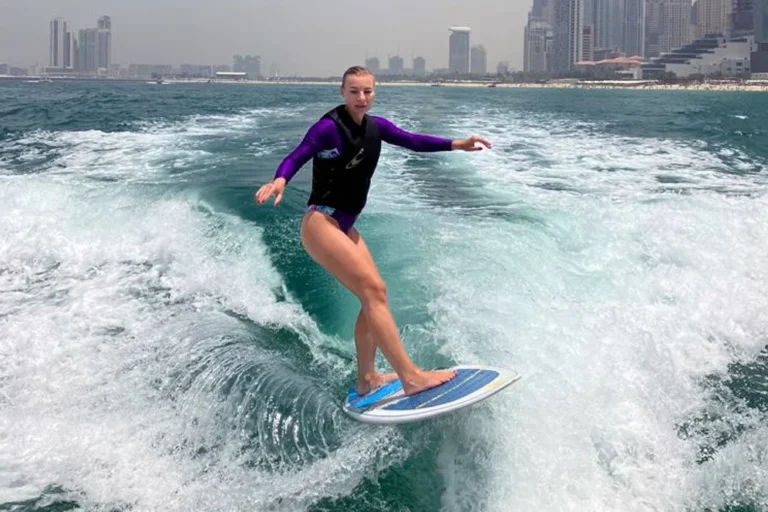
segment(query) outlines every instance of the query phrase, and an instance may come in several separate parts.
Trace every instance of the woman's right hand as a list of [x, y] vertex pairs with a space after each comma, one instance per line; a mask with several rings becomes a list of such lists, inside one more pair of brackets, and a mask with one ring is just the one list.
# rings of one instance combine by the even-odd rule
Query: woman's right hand
[[281, 201], [286, 182], [284, 178], [277, 178], [272, 182], [264, 185], [256, 192], [255, 197], [258, 204], [262, 204], [269, 199], [272, 195], [276, 196], [274, 203], [274, 206], [278, 206]]

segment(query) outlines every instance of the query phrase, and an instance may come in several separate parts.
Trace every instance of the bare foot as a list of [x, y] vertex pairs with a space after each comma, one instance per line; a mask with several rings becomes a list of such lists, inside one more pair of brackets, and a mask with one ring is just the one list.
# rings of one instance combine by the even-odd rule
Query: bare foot
[[363, 396], [373, 390], [398, 378], [397, 373], [391, 373], [381, 374], [375, 373], [371, 375], [366, 375], [362, 377], [358, 377], [358, 383], [357, 381], [356, 391], [359, 396]]
[[423, 371], [421, 370], [413, 376], [408, 378], [408, 380], [404, 382], [404, 393], [407, 395], [412, 395], [440, 385], [452, 379], [457, 373], [453, 370], [431, 371]]

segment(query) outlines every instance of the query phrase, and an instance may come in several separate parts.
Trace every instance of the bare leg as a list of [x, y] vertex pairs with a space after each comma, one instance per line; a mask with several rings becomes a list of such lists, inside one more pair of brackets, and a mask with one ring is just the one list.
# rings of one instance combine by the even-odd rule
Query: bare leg
[[[317, 211], [310, 211], [305, 216], [302, 225], [302, 243], [312, 258], [335, 277], [361, 301], [362, 311], [374, 341], [374, 346], [378, 346], [403, 383], [404, 392], [409, 395], [437, 386], [449, 380], [456, 374], [452, 371], [424, 371], [417, 367], [411, 360], [405, 350], [388, 306], [385, 286], [367, 250], [363, 250], [352, 239], [357, 233], [352, 231], [349, 237], [339, 230], [335, 220]], [[368, 365], [371, 359], [365, 359], [358, 364]], [[370, 347], [362, 356], [370, 357]], [[366, 347], [365, 340], [361, 340], [365, 351]], [[358, 353], [358, 361], [362, 354]]]
[[380, 374], [375, 371], [375, 357], [377, 346], [368, 325], [366, 317], [362, 309], [359, 314], [355, 327], [354, 336], [356, 346], [358, 375], [356, 390], [359, 395], [365, 394], [372, 390], [397, 378], [397, 373], [392, 373]]
[[[365, 313], [361, 309], [356, 322], [354, 333], [357, 354], [358, 374], [356, 391], [361, 395], [397, 378], [397, 373], [378, 374], [375, 369], [375, 355], [378, 347], [369, 326]], [[348, 236], [357, 247], [360, 253], [372, 267], [376, 267], [367, 245], [360, 234], [355, 228], [351, 228]]]

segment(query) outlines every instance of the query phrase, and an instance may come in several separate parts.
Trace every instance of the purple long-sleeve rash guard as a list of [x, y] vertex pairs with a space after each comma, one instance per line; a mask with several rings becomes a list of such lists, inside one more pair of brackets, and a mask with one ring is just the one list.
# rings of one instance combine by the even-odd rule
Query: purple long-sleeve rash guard
[[[288, 183], [298, 171], [312, 158], [320, 152], [341, 148], [342, 140], [334, 121], [324, 117], [318, 121], [310, 128], [302, 141], [281, 163], [276, 171], [275, 178], [284, 178]], [[369, 116], [369, 120], [376, 122], [379, 128], [381, 140], [388, 143], [418, 152], [429, 152], [452, 151], [452, 140], [428, 135], [411, 133], [401, 129], [391, 122], [381, 117], [375, 116]]]

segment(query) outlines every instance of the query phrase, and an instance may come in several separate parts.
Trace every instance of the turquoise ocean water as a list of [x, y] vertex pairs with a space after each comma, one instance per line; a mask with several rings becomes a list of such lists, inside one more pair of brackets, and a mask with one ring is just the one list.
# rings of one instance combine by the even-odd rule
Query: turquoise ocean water
[[340, 101], [335, 86], [180, 85], [0, 82], [0, 510], [581, 511], [768, 511], [768, 96], [750, 93], [484, 89], [380, 87], [375, 111], [406, 129], [456, 138], [479, 133], [496, 145], [489, 152], [420, 154], [385, 146], [366, 210], [358, 222], [388, 286], [391, 306], [405, 344], [419, 365], [433, 367], [469, 362], [510, 366], [524, 378], [489, 402], [434, 421], [400, 427], [372, 427], [352, 422], [338, 408], [354, 379], [352, 329], [360, 305], [304, 254], [297, 235], [311, 180], [308, 166], [291, 183], [281, 207], [256, 206], [252, 197], [317, 118]]

